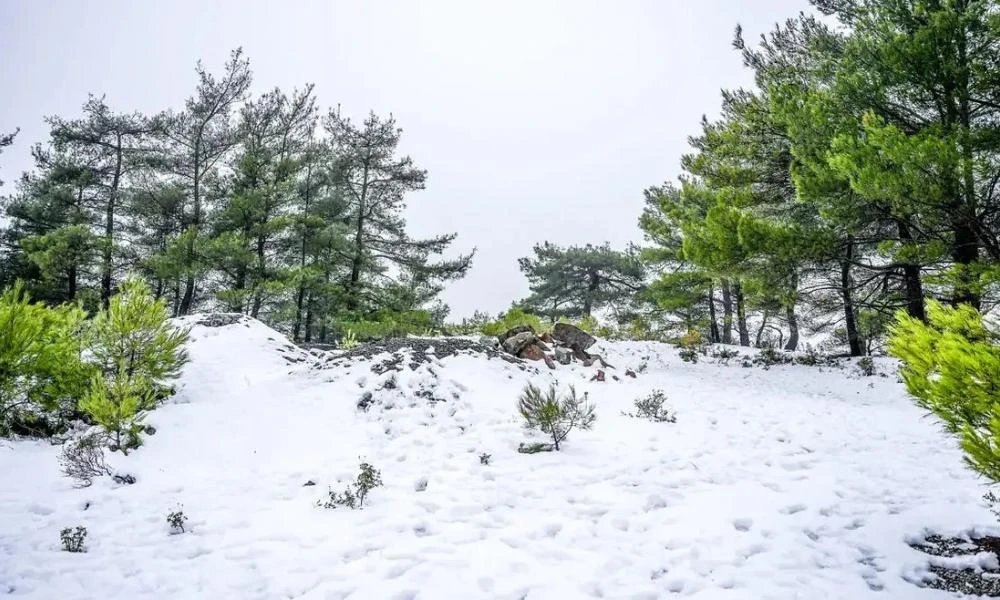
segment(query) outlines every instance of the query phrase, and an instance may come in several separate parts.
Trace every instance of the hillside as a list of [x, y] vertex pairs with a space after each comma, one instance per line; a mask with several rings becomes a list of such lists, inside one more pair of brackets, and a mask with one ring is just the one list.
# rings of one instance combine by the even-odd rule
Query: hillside
[[[849, 363], [843, 369], [794, 365], [742, 368], [739, 361], [683, 363], [675, 348], [655, 342], [599, 342], [599, 351], [615, 368], [604, 383], [589, 381], [594, 371], [576, 364], [551, 370], [470, 351], [346, 358], [293, 348], [281, 335], [250, 319], [208, 328], [192, 317], [191, 357], [174, 397], [146, 419], [157, 431], [130, 456], [111, 455], [108, 462], [137, 478], [135, 485], [119, 485], [104, 477], [82, 490], [59, 473], [58, 446], [32, 441], [0, 441], [0, 590], [16, 598], [159, 598], [322, 599], [511, 598], [949, 598], [949, 594], [914, 585], [927, 574], [928, 556], [907, 545], [932, 532], [951, 535], [996, 522], [980, 501], [984, 484], [963, 466], [960, 453], [905, 395], [888, 362], [877, 364], [884, 376], [864, 377]], [[518, 444], [538, 436], [521, 428], [515, 401], [527, 381], [573, 385], [598, 407], [594, 430], [572, 432], [561, 453], [518, 454]], [[315, 504], [356, 476], [361, 459], [374, 464], [385, 481], [362, 510], [324, 509]], [[653, 423], [621, 414], [654, 389], [664, 390], [678, 422]], [[60, 553], [59, 530], [80, 524], [89, 530], [87, 553]], [[179, 504], [189, 519], [184, 535], [170, 535], [164, 516]]]

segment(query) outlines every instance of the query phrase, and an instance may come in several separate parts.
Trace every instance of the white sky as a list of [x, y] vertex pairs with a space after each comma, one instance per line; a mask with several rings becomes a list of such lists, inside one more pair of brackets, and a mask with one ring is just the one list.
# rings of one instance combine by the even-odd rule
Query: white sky
[[404, 130], [403, 147], [429, 174], [427, 190], [411, 196], [408, 217], [414, 235], [458, 231], [457, 249], [479, 248], [471, 273], [444, 293], [456, 320], [478, 309], [497, 313], [528, 291], [515, 259], [529, 254], [533, 244], [546, 240], [561, 244], [609, 241], [618, 248], [642, 238], [637, 227], [644, 189], [678, 175], [678, 161], [702, 114], [717, 114], [720, 88], [746, 85], [751, 80], [730, 45], [734, 25], [741, 22], [749, 40], [808, 7], [806, 0], [507, 0], [341, 1], [187, 0], [0, 0], [0, 132], [22, 127], [15, 145], [0, 156], [0, 178], [9, 186], [30, 163], [29, 145], [45, 139], [44, 115], [76, 116], [88, 93], [103, 94], [115, 110], [152, 112], [180, 106], [195, 86], [194, 64], [200, 57], [211, 71], [219, 72], [231, 49], [242, 45], [251, 61], [255, 91], [313, 83], [323, 107], [340, 104], [344, 113], [362, 118], [370, 108], [381, 114], [392, 112]]

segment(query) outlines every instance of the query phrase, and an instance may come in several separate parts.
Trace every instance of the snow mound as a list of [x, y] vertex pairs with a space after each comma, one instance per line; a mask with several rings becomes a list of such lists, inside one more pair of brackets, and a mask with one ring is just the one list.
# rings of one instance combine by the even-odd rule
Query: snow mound
[[[613, 366], [605, 382], [590, 381], [596, 369], [576, 364], [551, 371], [536, 363], [510, 362], [473, 349], [441, 356], [418, 341], [352, 357], [297, 349], [284, 336], [249, 318], [182, 318], [192, 332], [191, 356], [174, 397], [147, 418], [158, 432], [130, 456], [110, 455], [115, 470], [136, 475], [135, 485], [118, 485], [105, 478], [82, 490], [58, 473], [57, 448], [43, 442], [11, 442], [0, 448], [0, 590], [19, 598], [237, 598], [244, 599], [529, 598], [948, 598], [946, 593], [917, 586], [928, 576], [929, 559], [906, 541], [933, 531], [947, 535], [994, 521], [979, 501], [981, 483], [962, 466], [960, 454], [913, 405], [893, 377], [863, 377], [855, 370], [786, 365], [762, 368], [680, 361], [674, 348], [657, 343], [601, 342], [596, 350]], [[536, 439], [515, 417], [516, 396], [528, 381], [575, 386], [595, 403], [598, 417], [594, 430], [573, 432], [560, 453], [518, 454], [518, 444]], [[361, 459], [380, 469], [386, 486], [373, 491], [363, 511], [317, 508], [329, 487], [339, 491], [356, 475]], [[655, 389], [665, 390], [678, 423], [655, 423], [625, 417], [634, 400]], [[88, 528], [87, 553], [60, 552], [59, 530], [79, 524]], [[188, 533], [171, 536], [165, 515], [180, 504], [188, 518]]]

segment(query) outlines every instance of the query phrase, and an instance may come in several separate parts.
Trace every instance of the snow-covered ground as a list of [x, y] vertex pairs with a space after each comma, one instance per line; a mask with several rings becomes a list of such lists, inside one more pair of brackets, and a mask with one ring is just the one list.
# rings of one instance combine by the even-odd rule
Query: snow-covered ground
[[[605, 383], [588, 381], [594, 370], [578, 366], [526, 371], [495, 358], [459, 356], [379, 375], [370, 369], [378, 360], [316, 370], [281, 357], [289, 351], [280, 335], [253, 321], [217, 328], [194, 327], [191, 356], [176, 396], [147, 419], [158, 431], [130, 456], [110, 455], [115, 469], [138, 477], [135, 485], [117, 485], [105, 478], [82, 490], [60, 474], [57, 448], [44, 442], [0, 442], [0, 594], [49, 600], [162, 598], [251, 599], [371, 599], [782, 598], [948, 598], [948, 594], [916, 586], [929, 558], [906, 544], [930, 530], [952, 534], [996, 521], [980, 501], [984, 485], [962, 465], [960, 453], [905, 395], [895, 376], [864, 378], [855, 371], [801, 366], [754, 367], [682, 363], [672, 347], [651, 343], [600, 343], [599, 350], [616, 368]], [[588, 393], [599, 414], [594, 430], [572, 432], [562, 452], [527, 455], [516, 452], [519, 443], [533, 438], [516, 419], [515, 398], [529, 378], [545, 385], [554, 379]], [[328, 486], [341, 490], [364, 458], [380, 470], [385, 484], [362, 510], [318, 508]], [[679, 416], [676, 424], [642, 421], [623, 416], [634, 400], [659, 387]], [[88, 528], [88, 553], [61, 552], [59, 530], [78, 524]], [[189, 517], [188, 533], [171, 536], [164, 516], [178, 504]], [[376, 403], [365, 413], [355, 406], [367, 390]], [[620, 376], [645, 364], [636, 380]], [[493, 455], [490, 465], [479, 464], [483, 452]], [[446, 401], [431, 404], [419, 391]]]

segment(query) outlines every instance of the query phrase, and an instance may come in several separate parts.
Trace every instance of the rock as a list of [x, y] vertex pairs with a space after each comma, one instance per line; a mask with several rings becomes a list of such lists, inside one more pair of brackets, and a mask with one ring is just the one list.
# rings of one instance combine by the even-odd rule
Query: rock
[[636, 373], [630, 369], [626, 370], [625, 375], [634, 379], [637, 377]]
[[604, 382], [605, 380], [605, 372], [602, 370], [598, 370], [596, 374], [591, 378], [591, 381]]
[[498, 336], [501, 347], [510, 338], [523, 333], [530, 333], [534, 334], [533, 328], [529, 325], [522, 325], [513, 328]]
[[307, 480], [303, 485], [303, 487], [309, 487], [314, 486], [317, 484], [312, 480]]
[[577, 348], [581, 350], [585, 350], [594, 344], [597, 340], [591, 335], [575, 326], [565, 323], [556, 323], [552, 333], [552, 339], [572, 348]]
[[539, 360], [544, 360], [545, 352], [535, 343], [531, 343], [531, 344], [523, 348], [518, 355], [521, 358], [528, 360], [538, 361]]
[[543, 443], [521, 443], [517, 450], [519, 453], [528, 454], [533, 454], [543, 452], [551, 452], [555, 450], [555, 446], [553, 444]]
[[554, 351], [555, 356], [555, 360], [561, 364], [565, 365], [569, 365], [572, 361], [573, 355], [572, 351], [567, 348], [563, 347], [556, 347]]
[[584, 367], [590, 367], [594, 364], [594, 360], [590, 358], [586, 358], [582, 360], [582, 362]]
[[519, 356], [524, 349], [534, 344], [537, 339], [534, 333], [529, 330], [518, 333], [506, 339], [502, 343], [503, 349], [511, 355]]
[[553, 343], [552, 335], [548, 332], [544, 332], [538, 337], [541, 341], [546, 343], [549, 344]]
[[547, 367], [551, 369], [555, 369], [556, 367], [555, 363], [552, 358], [549, 354], [543, 354], [543, 359], [546, 364]]
[[543, 351], [547, 352], [551, 351], [550, 347], [542, 340], [537, 338], [535, 344], [540, 347]]
[[124, 474], [114, 474], [112, 478], [115, 483], [126, 485], [130, 485], [136, 483], [135, 477], [130, 474], [126, 473]]

